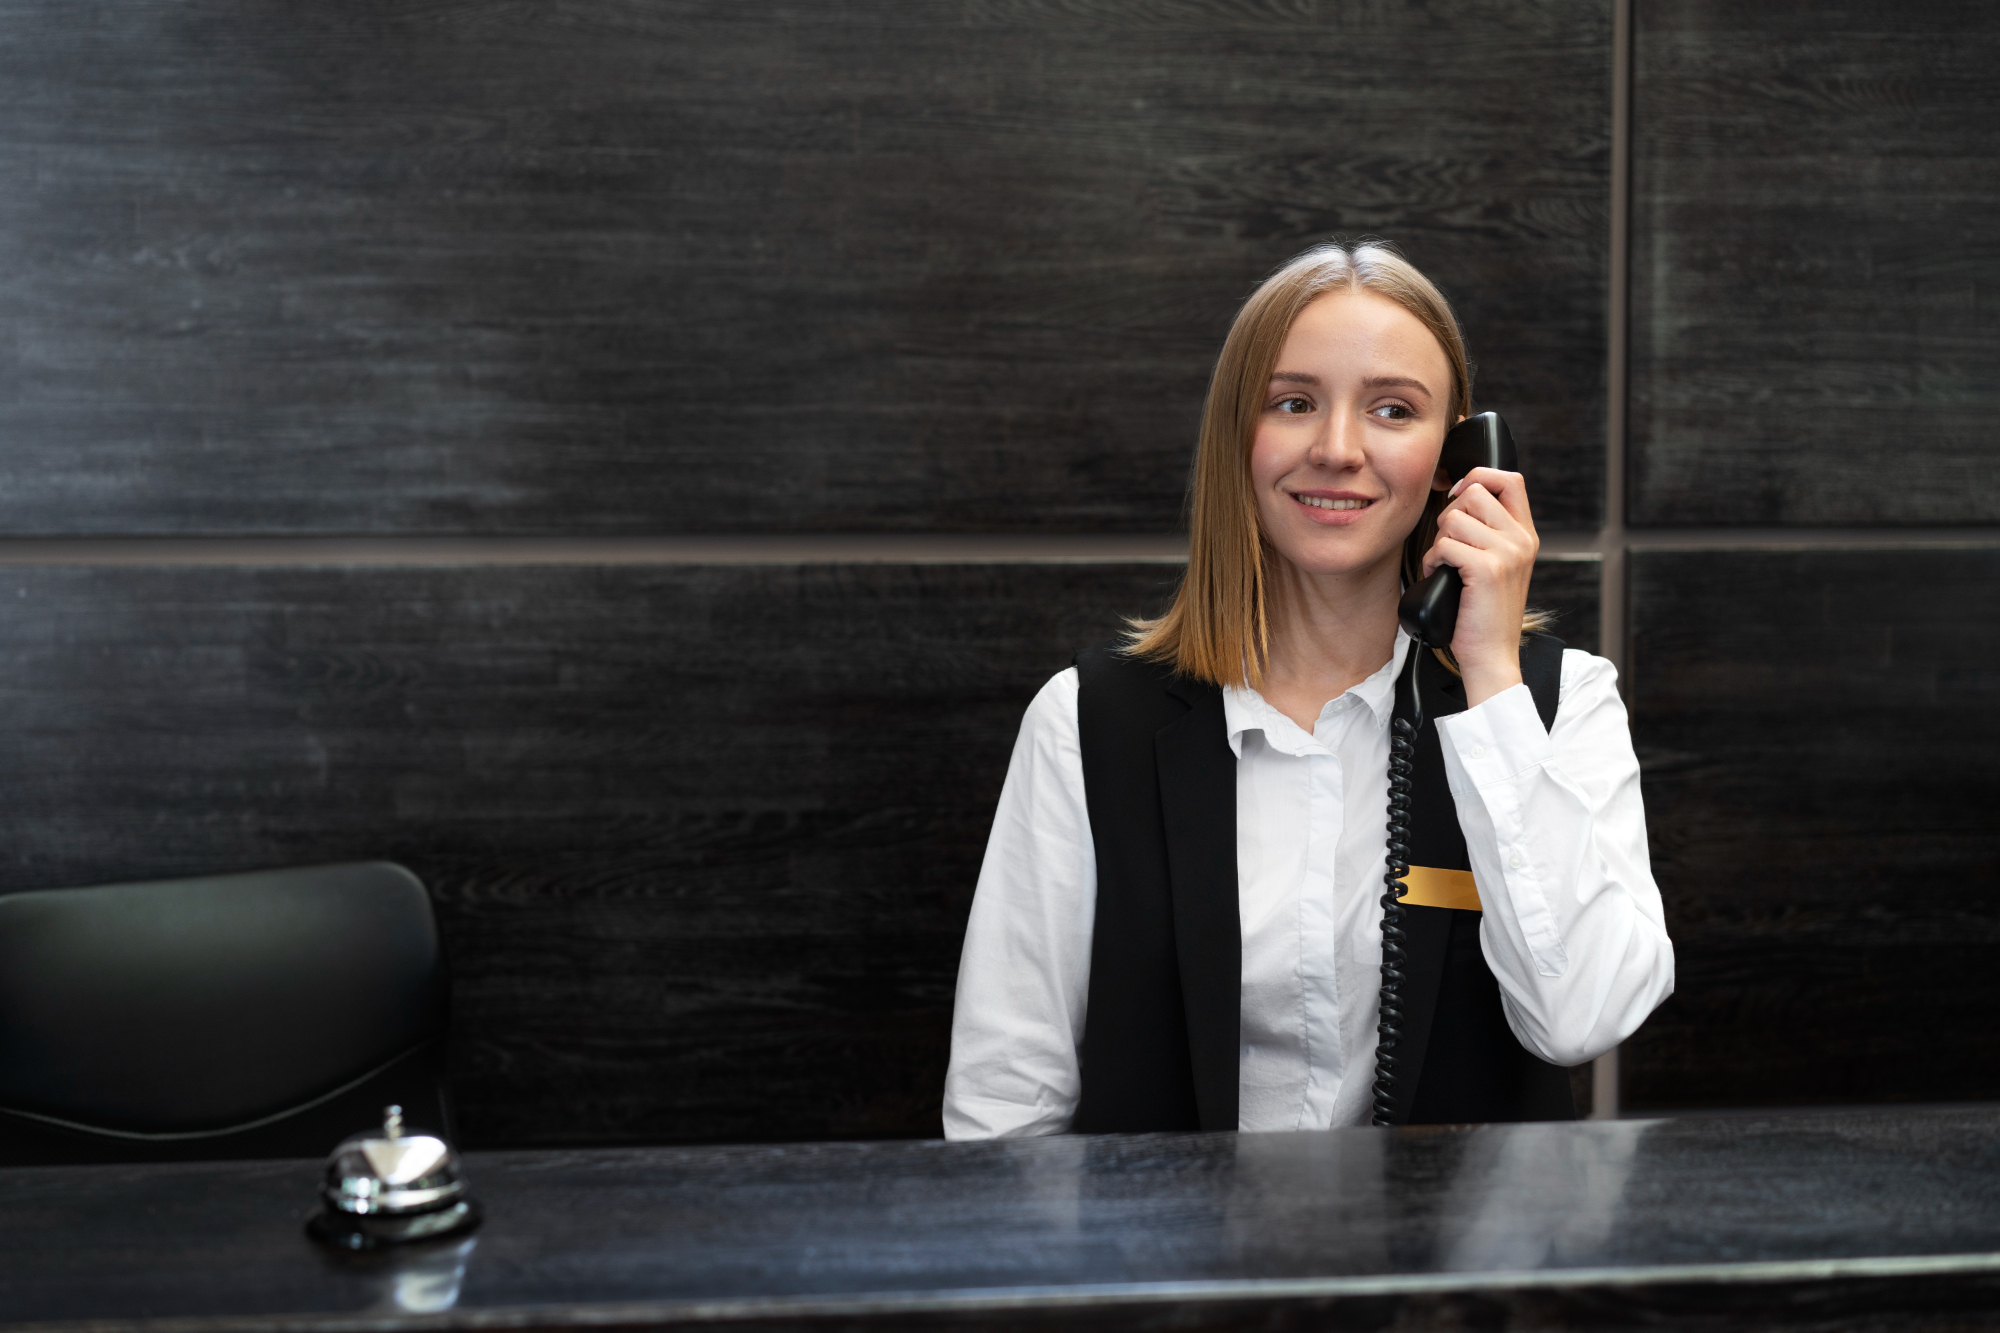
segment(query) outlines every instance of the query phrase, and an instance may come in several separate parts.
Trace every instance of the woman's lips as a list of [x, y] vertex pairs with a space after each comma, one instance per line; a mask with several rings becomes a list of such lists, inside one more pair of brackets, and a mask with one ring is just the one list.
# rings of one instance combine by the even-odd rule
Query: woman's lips
[[1321, 526], [1345, 526], [1357, 521], [1363, 512], [1373, 504], [1374, 500], [1352, 497], [1330, 497], [1293, 494], [1292, 497], [1309, 521]]

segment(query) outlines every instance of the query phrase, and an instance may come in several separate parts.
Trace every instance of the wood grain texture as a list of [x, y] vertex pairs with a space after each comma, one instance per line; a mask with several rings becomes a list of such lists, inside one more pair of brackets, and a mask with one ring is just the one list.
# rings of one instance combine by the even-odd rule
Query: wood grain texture
[[304, 1160], [0, 1172], [0, 1251], [10, 1260], [0, 1328], [25, 1333], [424, 1333], [428, 1331], [724, 1328], [764, 1333], [1053, 1329], [1223, 1333], [1458, 1333], [1463, 1330], [1656, 1330], [1660, 1333], [1983, 1331], [2000, 1312], [2000, 1161], [1995, 1107], [1958, 1107], [1669, 1120], [1288, 1133], [1066, 1136], [965, 1143], [855, 1143], [469, 1153], [464, 1170], [488, 1212], [475, 1237], [360, 1259], [321, 1252], [299, 1234], [320, 1163]]
[[1633, 644], [1628, 694], [1642, 767], [1654, 859], [1678, 959], [1678, 992], [1623, 1050], [1626, 1105], [1636, 1108], [2000, 1097], [2000, 993], [1992, 979], [2000, 934], [2000, 770], [1993, 753], [2000, 720], [2000, 547], [1951, 550], [1637, 552], [1632, 563]]
[[1546, 525], [1594, 525], [1600, 512], [1610, 11], [1604, 0], [1336, 5], [1170, 0], [1143, 6], [999, 0], [940, 7], [618, 0], [526, 7], [496, 0], [443, 4], [4, 0], [0, 5], [0, 431], [0, 530], [16, 533], [592, 533], [886, 530], [1165, 530], [1177, 524], [1200, 396], [1233, 308], [1271, 265], [1337, 230], [1396, 238], [1459, 304], [1480, 369], [1480, 398], [1514, 422]]
[[1601, 562], [1596, 559], [1543, 559], [1537, 562], [1529, 594], [1530, 608], [1553, 613], [1554, 617], [1549, 632], [1564, 640], [1567, 647], [1595, 653], [1599, 651]]
[[1076, 646], [1108, 637], [1121, 614], [1155, 608], [1174, 565], [615, 568], [35, 570], [7, 574], [0, 642], [13, 743], [0, 756], [16, 829], [0, 888], [47, 886], [367, 857], [404, 862], [433, 889], [454, 977], [454, 1076], [472, 1143], [935, 1134], [958, 944], [985, 834], [1022, 708]]
[[[13, 823], [0, 891], [364, 858], [402, 861], [432, 888], [454, 977], [454, 1071], [465, 1135], [475, 1145], [936, 1134], [950, 1009], [965, 914], [1021, 712], [1042, 682], [1131, 614], [1158, 610], [1180, 574], [1177, 565], [970, 564], [618, 567], [13, 569], [0, 578], [0, 694], [11, 723], [0, 766]], [[1559, 563], [1547, 603], [1594, 615], [1594, 586]]]
[[2000, 26], [1977, 0], [1783, 0], [1747, 5], [1721, 0], [1642, 0], [1636, 7], [1630, 513], [1637, 524], [1959, 524], [2000, 522], [2000, 488], [1991, 484], [1993, 422], [2000, 406], [2000, 70]]

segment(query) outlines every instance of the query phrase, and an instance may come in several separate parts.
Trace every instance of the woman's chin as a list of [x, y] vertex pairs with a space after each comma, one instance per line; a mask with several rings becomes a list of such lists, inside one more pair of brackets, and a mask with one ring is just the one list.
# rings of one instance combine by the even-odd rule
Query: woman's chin
[[1387, 550], [1377, 549], [1372, 543], [1364, 549], [1356, 543], [1319, 541], [1272, 543], [1277, 553], [1301, 575], [1321, 579], [1363, 579], [1395, 571], [1399, 562], [1400, 545]]

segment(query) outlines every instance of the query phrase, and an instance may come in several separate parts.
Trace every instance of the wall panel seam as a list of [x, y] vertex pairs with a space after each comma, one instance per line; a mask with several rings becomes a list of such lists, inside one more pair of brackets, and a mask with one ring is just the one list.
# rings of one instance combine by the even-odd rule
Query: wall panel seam
[[[921, 535], [881, 534], [632, 538], [446, 537], [360, 538], [336, 537], [170, 537], [0, 538], [0, 566], [334, 565], [679, 564], [902, 563], [1183, 563], [1187, 539], [1178, 534], [1039, 536], [944, 533]], [[1555, 559], [1617, 558], [1638, 551], [1724, 549], [1975, 549], [2000, 544], [2000, 527], [1618, 529], [1607, 526], [1594, 532], [1557, 531], [1542, 534], [1542, 556]]]

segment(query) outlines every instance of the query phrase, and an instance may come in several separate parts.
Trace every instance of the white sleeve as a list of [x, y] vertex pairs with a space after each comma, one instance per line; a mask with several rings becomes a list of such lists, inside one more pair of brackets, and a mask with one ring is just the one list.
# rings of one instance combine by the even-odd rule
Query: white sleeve
[[1445, 764], [1484, 912], [1481, 933], [1482, 951], [1500, 986], [1508, 1024], [1523, 1045], [1558, 1066], [1580, 1064], [1611, 1050], [1632, 1033], [1674, 989], [1674, 960], [1659, 892], [1651, 874], [1637, 763], [1614, 669], [1606, 660], [1573, 650], [1563, 653], [1559, 707], [1552, 733], [1545, 731], [1526, 685], [1518, 685], [1438, 724]]
[[1028, 707], [1014, 748], [972, 904], [959, 969], [943, 1113], [944, 1134], [951, 1140], [1063, 1133], [1069, 1127], [1080, 1093], [1078, 1053], [1084, 1024], [1096, 892], [1095, 855], [1084, 790], [1077, 712], [1078, 674], [1073, 667], [1051, 678]]

